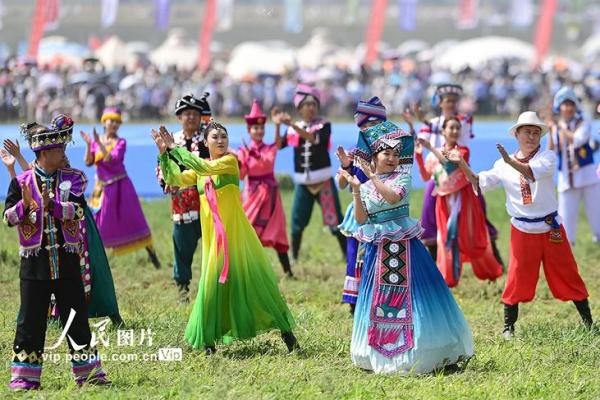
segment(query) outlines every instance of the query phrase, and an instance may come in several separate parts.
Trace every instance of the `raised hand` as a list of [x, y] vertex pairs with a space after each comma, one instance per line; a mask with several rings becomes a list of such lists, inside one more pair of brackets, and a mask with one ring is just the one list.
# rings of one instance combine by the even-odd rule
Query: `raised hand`
[[26, 210], [32, 210], [34, 203], [32, 196], [32, 193], [30, 188], [23, 180], [20, 184], [23, 204]]
[[154, 129], [152, 129], [151, 134], [151, 135], [159, 151], [159, 154], [164, 154], [168, 149], [160, 133]]
[[168, 149], [172, 149], [176, 147], [174, 140], [173, 135], [167, 131], [167, 130], [164, 126], [160, 126], [159, 131], [159, 133], [164, 142]]
[[43, 205], [44, 209], [47, 209], [49, 204], [50, 200], [48, 189], [45, 183], [43, 184], [42, 185], [42, 195]]
[[405, 122], [410, 126], [412, 127], [413, 125], [414, 117], [413, 119], [413, 114], [410, 109], [411, 108], [406, 108], [402, 114], [402, 117]]
[[346, 152], [343, 147], [344, 146], [338, 146], [336, 150], [336, 155], [340, 161], [342, 167], [345, 168], [349, 166], [350, 164], [350, 160]]
[[82, 138], [85, 142], [87, 145], [91, 145], [91, 139], [90, 135], [85, 132], [82, 130], [81, 129], [80, 134]]
[[281, 123], [289, 126], [292, 124], [292, 120], [291, 116], [287, 113], [286, 112], [282, 112], [280, 117], [280, 121]]
[[510, 156], [506, 150], [501, 144], [497, 143], [496, 146], [497, 149], [501, 155], [503, 159], [506, 163], [509, 163], [511, 161], [511, 157]]
[[0, 149], [0, 157], [2, 161], [7, 168], [14, 168], [15, 163], [16, 161], [15, 157], [10, 154], [9, 152], [4, 149]]
[[423, 112], [419, 103], [415, 103], [413, 106], [413, 110], [414, 114], [418, 120], [424, 123], [426, 122], [425, 120], [425, 116]]
[[366, 163], [367, 162], [362, 159], [356, 156], [355, 161], [357, 165], [370, 180], [374, 175], [375, 175], [372, 170], [370, 165]]
[[93, 134], [94, 142], [95, 140], [98, 144], [102, 144], [99, 134], [97, 132], [95, 126], [93, 129]]
[[430, 142], [428, 140], [421, 138], [417, 138], [417, 143], [424, 148], [430, 151], [431, 151], [432, 147]]
[[350, 174], [347, 171], [343, 170], [340, 173], [346, 180], [350, 185], [353, 191], [354, 192], [358, 192], [360, 189], [361, 183], [359, 179], [357, 177]]
[[444, 155], [448, 161], [455, 163], [460, 163], [463, 159], [461, 154], [459, 150], [455, 148], [444, 152]]
[[281, 124], [281, 117], [283, 113], [281, 109], [278, 107], [276, 106], [272, 108], [271, 113], [271, 117], [274, 123], [277, 124]]

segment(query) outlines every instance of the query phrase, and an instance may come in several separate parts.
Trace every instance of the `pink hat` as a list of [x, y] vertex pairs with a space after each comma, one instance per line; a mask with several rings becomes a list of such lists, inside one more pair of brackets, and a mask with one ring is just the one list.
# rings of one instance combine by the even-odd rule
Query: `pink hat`
[[267, 117], [262, 111], [257, 99], [254, 99], [253, 102], [250, 113], [244, 116], [244, 120], [245, 119], [248, 126], [257, 125], [265, 125]]
[[296, 89], [296, 92], [293, 99], [293, 103], [297, 109], [302, 103], [304, 101], [311, 95], [319, 105], [320, 103], [320, 92], [317, 88], [304, 84], [299, 84]]

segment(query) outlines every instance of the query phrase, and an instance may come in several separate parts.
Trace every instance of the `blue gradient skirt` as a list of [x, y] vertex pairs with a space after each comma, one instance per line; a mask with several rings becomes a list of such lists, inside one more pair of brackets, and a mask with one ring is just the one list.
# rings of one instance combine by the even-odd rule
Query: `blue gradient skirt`
[[437, 268], [423, 244], [416, 238], [410, 240], [410, 287], [412, 299], [413, 348], [393, 357], [387, 357], [375, 350], [369, 345], [368, 330], [370, 323], [370, 313], [375, 283], [375, 267], [377, 255], [377, 245], [370, 243], [365, 244], [366, 249], [355, 314], [351, 346], [351, 355], [353, 363], [363, 369], [381, 373], [420, 374], [428, 373], [434, 370], [469, 358], [474, 354], [472, 334], [463, 314]]

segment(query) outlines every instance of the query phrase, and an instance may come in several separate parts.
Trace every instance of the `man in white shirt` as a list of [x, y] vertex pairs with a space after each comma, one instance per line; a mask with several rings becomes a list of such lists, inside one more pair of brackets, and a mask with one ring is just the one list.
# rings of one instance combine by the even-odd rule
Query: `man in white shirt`
[[449, 160], [458, 163], [474, 186], [485, 192], [502, 186], [506, 193], [506, 209], [511, 218], [510, 256], [507, 281], [502, 297], [504, 305], [504, 328], [503, 335], [508, 339], [514, 335], [514, 325], [518, 316], [518, 304], [533, 300], [539, 276], [539, 266], [543, 263], [546, 280], [554, 297], [563, 301], [573, 301], [586, 327], [590, 328], [593, 323], [588, 301], [588, 293], [581, 277], [564, 229], [558, 215], [553, 177], [558, 157], [550, 150], [540, 151], [541, 137], [549, 130], [533, 110], [520, 114], [517, 124], [511, 127], [510, 132], [517, 140], [520, 149], [513, 155], [509, 155], [501, 144], [496, 144], [502, 158], [495, 162], [494, 167], [490, 170], [475, 174], [457, 152], [451, 152], [448, 156]]

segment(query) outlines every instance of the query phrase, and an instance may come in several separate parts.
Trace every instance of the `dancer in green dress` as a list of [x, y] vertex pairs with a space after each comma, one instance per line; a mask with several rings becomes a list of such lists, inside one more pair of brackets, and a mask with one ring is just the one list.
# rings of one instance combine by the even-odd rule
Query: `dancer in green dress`
[[[229, 139], [226, 128], [215, 122], [210, 122], [204, 132], [204, 138], [210, 154], [210, 160], [202, 159], [179, 147], [175, 147], [172, 135], [162, 126], [159, 132], [153, 130], [152, 134], [160, 153], [160, 167], [166, 183], [178, 187], [197, 186], [200, 194], [200, 214], [202, 234], [202, 267], [198, 293], [185, 333], [185, 339], [195, 348], [204, 348], [207, 354], [213, 354], [216, 343], [229, 343], [234, 339], [249, 339], [267, 330], [276, 329], [282, 331], [282, 337], [290, 352], [300, 348], [292, 331], [294, 320], [278, 287], [271, 264], [254, 229], [247, 219], [242, 206], [238, 162], [235, 156], [228, 152]], [[184, 165], [187, 169], [182, 172], [178, 165]]]

